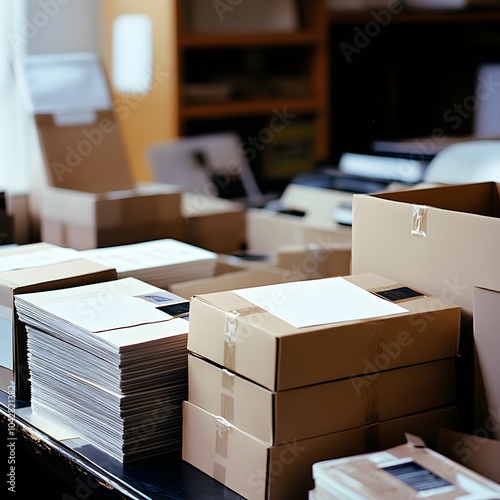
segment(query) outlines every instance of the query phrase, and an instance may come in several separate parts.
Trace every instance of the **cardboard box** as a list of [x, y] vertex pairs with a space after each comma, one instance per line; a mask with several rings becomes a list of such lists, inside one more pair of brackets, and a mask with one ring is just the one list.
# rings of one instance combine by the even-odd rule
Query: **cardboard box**
[[12, 215], [8, 214], [7, 207], [6, 195], [4, 192], [0, 192], [0, 245], [12, 244], [15, 242], [14, 231], [14, 221]]
[[460, 359], [457, 374], [457, 383], [460, 388], [464, 420], [463, 429], [482, 425], [481, 418], [474, 423], [474, 364], [473, 327], [472, 323], [474, 286], [500, 290], [500, 273], [495, 272], [500, 252], [500, 205], [499, 184], [488, 182], [484, 183], [445, 186], [380, 193], [372, 195], [353, 195], [353, 234], [352, 273], [374, 272], [386, 275], [438, 297], [443, 300], [455, 303], [462, 308]]
[[[288, 389], [440, 359], [457, 356], [458, 346], [460, 308], [429, 295], [421, 295], [397, 301], [407, 312], [370, 319], [326, 323], [322, 325], [297, 328], [232, 291], [194, 296], [191, 301], [188, 350], [214, 362], [273, 391]], [[363, 294], [367, 291], [387, 292], [403, 290], [404, 286], [388, 278], [373, 274], [346, 277], [347, 283], [340, 278], [294, 282], [250, 289], [268, 297], [263, 301], [268, 308], [287, 307], [291, 300], [310, 301], [315, 289], [333, 290], [334, 279]], [[346, 298], [327, 293], [329, 307]], [[304, 311], [309, 312], [308, 306], [303, 305]]]
[[[471, 435], [449, 429], [440, 429], [438, 437], [437, 450], [438, 452], [495, 482], [500, 483], [500, 469], [498, 465], [500, 462], [500, 441], [487, 438], [479, 434]], [[500, 425], [498, 421], [495, 424]]]
[[350, 243], [336, 243], [327, 245], [313, 244], [303, 245], [305, 244], [285, 245], [281, 246], [276, 249], [276, 263], [278, 266], [291, 271], [291, 275], [299, 279], [314, 279], [349, 275], [351, 272], [351, 247]]
[[286, 281], [292, 281], [285, 270], [276, 269], [276, 271], [266, 270], [261, 270], [257, 269], [245, 269], [207, 278], [188, 281], [171, 285], [167, 288], [172, 292], [185, 298], [189, 299], [195, 295], [219, 292], [243, 288], [279, 283]]
[[500, 351], [500, 291], [475, 287], [474, 292], [474, 314], [473, 318], [474, 332], [474, 340], [476, 356], [475, 374], [476, 384], [476, 424], [479, 428], [484, 429], [496, 440], [500, 440], [500, 364], [498, 358]]
[[245, 208], [242, 203], [184, 191], [182, 195], [182, 213], [187, 225], [187, 232], [185, 241], [189, 243], [217, 253], [229, 253], [241, 250], [245, 247]]
[[189, 392], [188, 401], [211, 413], [222, 417], [232, 424], [271, 445], [286, 443], [367, 425], [449, 404], [454, 401], [455, 386], [454, 367], [456, 362], [453, 358], [381, 372], [377, 374], [334, 381], [291, 390], [272, 392], [203, 359], [190, 355], [188, 360]]
[[[25, 327], [17, 318], [14, 307], [14, 295], [21, 293], [43, 291], [64, 288], [105, 281], [116, 280], [116, 270], [93, 262], [80, 259], [46, 265], [35, 264], [38, 267], [27, 267], [22, 269], [0, 272], [0, 325], [1, 345], [0, 388], [7, 392], [12, 392], [11, 381], [15, 383], [17, 397], [29, 400], [29, 388], [27, 356], [27, 339]], [[18, 249], [26, 254], [31, 251], [38, 253], [42, 250], [38, 245], [28, 245], [11, 249], [12, 253]]]
[[[324, 247], [337, 243], [351, 244], [351, 228], [336, 223], [333, 218], [333, 213], [341, 204], [352, 200], [352, 193], [294, 184], [289, 184], [280, 199], [280, 205], [285, 213], [279, 212], [269, 209], [248, 209], [246, 218], [247, 230], [247, 242], [249, 250], [258, 252], [274, 251], [281, 246], [291, 244], [314, 244]], [[289, 213], [301, 213], [303, 216], [293, 215]]]
[[141, 184], [134, 189], [118, 192], [114, 191], [100, 194], [52, 187], [45, 188], [41, 198], [41, 236], [43, 241], [80, 250], [126, 244], [157, 239], [170, 238], [181, 240], [186, 240], [186, 225], [181, 217], [180, 206], [181, 198], [179, 192], [173, 191], [167, 186], [156, 184]]
[[29, 196], [27, 193], [15, 192], [8, 192], [6, 198], [7, 211], [13, 218], [14, 241], [18, 244], [26, 244], [32, 241], [31, 232], [32, 234], [32, 228], [29, 204]]
[[[27, 56], [20, 61], [20, 88], [24, 89], [30, 109], [34, 116], [43, 155], [47, 187], [40, 192], [40, 215], [42, 240], [56, 244], [81, 249], [118, 245], [168, 237], [179, 239], [184, 236], [180, 205], [180, 192], [168, 186], [150, 184], [145, 186], [136, 185], [127, 159], [118, 121], [113, 109], [112, 97], [104, 70], [97, 55], [93, 53], [47, 55], [43, 54]], [[54, 72], [59, 75], [56, 86], [52, 81]]]
[[333, 498], [352, 499], [362, 498], [413, 499], [428, 497], [439, 499], [474, 498], [498, 498], [500, 494], [500, 485], [491, 481], [426, 447], [420, 439], [410, 436], [410, 441], [406, 444], [375, 453], [345, 458], [314, 464], [313, 473], [316, 484]]
[[270, 446], [262, 441], [189, 402], [184, 402], [183, 413], [183, 459], [238, 493], [248, 499], [272, 499], [307, 498], [307, 493], [314, 485], [312, 477], [312, 465], [318, 461], [372, 451], [372, 445], [379, 449], [386, 446], [388, 442], [404, 442], [404, 434], [400, 434], [401, 428], [409, 432], [417, 432], [422, 431], [426, 434], [455, 419], [456, 415], [456, 408], [449, 408], [384, 422], [366, 427], [358, 428], [276, 446]]

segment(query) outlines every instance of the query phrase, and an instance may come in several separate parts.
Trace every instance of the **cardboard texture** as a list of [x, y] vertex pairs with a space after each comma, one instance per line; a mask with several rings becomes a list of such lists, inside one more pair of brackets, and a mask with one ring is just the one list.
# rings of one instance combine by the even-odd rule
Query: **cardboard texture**
[[346, 244], [338, 243], [321, 246], [317, 244], [300, 245], [285, 245], [281, 246], [276, 249], [276, 262], [278, 266], [289, 270], [299, 279], [315, 279], [327, 277], [342, 276], [351, 274], [351, 247], [350, 243]]
[[491, 272], [497, 262], [500, 251], [500, 184], [490, 183], [480, 183], [419, 189], [414, 189], [368, 195], [353, 195], [353, 234], [352, 273], [375, 272], [386, 275], [461, 306], [464, 313], [471, 317], [473, 312], [473, 286], [500, 289], [500, 273]]
[[305, 215], [301, 216], [291, 215], [289, 213], [283, 213], [268, 209], [249, 209], [246, 216], [247, 230], [247, 243], [250, 250], [259, 252], [274, 251], [282, 245], [295, 244], [316, 244], [323, 248], [335, 243], [351, 244], [351, 228], [337, 224], [333, 219], [333, 212], [340, 204], [352, 201], [352, 194], [345, 192], [294, 184], [289, 184], [280, 199], [281, 208], [285, 211], [296, 211]]
[[[2, 340], [2, 365], [0, 369], [0, 388], [8, 393], [12, 380], [16, 384], [16, 396], [25, 399], [29, 399], [29, 388], [27, 354], [27, 339], [25, 327], [17, 318], [14, 306], [14, 298], [15, 294], [67, 288], [92, 283], [116, 280], [117, 276], [114, 269], [89, 261], [80, 259], [54, 264], [0, 272], [0, 321]], [[40, 250], [40, 245], [28, 245], [25, 247], [19, 247], [21, 252], [27, 253]], [[12, 251], [18, 250], [16, 246]]]
[[372, 454], [356, 456], [314, 464], [313, 473], [316, 484], [320, 485], [322, 490], [327, 491], [334, 498], [352, 499], [357, 498], [382, 498], [393, 500], [404, 498], [413, 499], [427, 497], [439, 499], [474, 498], [498, 498], [500, 494], [500, 485], [462, 466], [425, 446], [419, 438], [410, 437], [416, 444], [409, 443]]
[[195, 295], [219, 292], [243, 288], [279, 283], [291, 280], [286, 271], [276, 268], [277, 271], [253, 269], [241, 270], [228, 273], [203, 279], [199, 279], [171, 285], [168, 287], [170, 291], [185, 298], [189, 299]]
[[396, 441], [399, 445], [404, 442], [404, 434], [400, 433], [402, 428], [414, 433], [421, 431], [426, 435], [448, 422], [453, 422], [456, 417], [456, 408], [449, 408], [388, 421], [366, 427], [358, 428], [304, 440], [298, 440], [279, 446], [270, 446], [262, 441], [189, 402], [184, 402], [183, 413], [183, 459], [238, 493], [248, 499], [277, 500], [292, 498], [307, 498], [307, 492], [313, 488], [312, 465], [318, 461], [361, 453], [388, 446]]
[[182, 214], [186, 222], [186, 242], [218, 253], [229, 253], [241, 250], [245, 244], [245, 206], [238, 202], [187, 192], [183, 192], [182, 197]]
[[454, 401], [455, 384], [454, 369], [455, 362], [453, 358], [388, 371], [377, 374], [329, 382], [297, 389], [273, 392], [195, 356], [190, 355], [188, 363], [189, 389], [189, 401], [215, 415], [220, 416], [240, 429], [249, 433], [271, 445], [290, 442], [372, 424], [448, 404]]
[[475, 386], [476, 390], [476, 421], [479, 428], [484, 428], [495, 440], [500, 440], [500, 365], [498, 359], [500, 351], [500, 291], [481, 288], [474, 288], [474, 314], [473, 318], [474, 332], [474, 342], [476, 355], [475, 376], [476, 382]]
[[47, 242], [80, 250], [167, 238], [182, 240], [186, 239], [186, 225], [181, 216], [181, 194], [167, 186], [156, 184], [139, 184], [135, 189], [128, 191], [97, 194], [67, 189], [48, 187], [41, 195], [41, 231], [42, 239]]
[[[347, 321], [310, 327], [296, 328], [259, 308], [232, 291], [194, 296], [191, 301], [190, 330], [188, 341], [188, 350], [214, 362], [273, 391], [288, 389], [440, 359], [457, 356], [460, 308], [429, 295], [403, 299], [397, 304], [407, 309], [406, 313], [369, 320]], [[391, 290], [404, 286], [388, 278], [373, 274], [364, 274], [345, 278], [351, 283], [364, 290]], [[296, 294], [300, 294], [301, 282], [297, 282]], [[270, 297], [271, 303], [276, 298]]]
[[500, 441], [486, 438], [480, 435], [471, 435], [449, 429], [440, 429], [438, 437], [437, 451], [449, 458], [486, 477], [500, 484], [500, 469], [498, 465], [500, 462]]
[[369, 195], [353, 195], [353, 236], [352, 273], [374, 272], [389, 276], [438, 297], [443, 300], [457, 304], [462, 308], [460, 359], [457, 374], [457, 384], [460, 388], [464, 419], [463, 429], [484, 425], [474, 414], [474, 355], [472, 318], [473, 312], [473, 286], [500, 290], [500, 273], [495, 272], [500, 251], [500, 206], [499, 183], [480, 183], [405, 190]]

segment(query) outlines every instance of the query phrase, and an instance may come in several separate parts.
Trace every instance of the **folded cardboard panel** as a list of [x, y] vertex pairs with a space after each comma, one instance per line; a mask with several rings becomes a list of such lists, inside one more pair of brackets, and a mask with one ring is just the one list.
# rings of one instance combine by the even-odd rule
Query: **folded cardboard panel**
[[[334, 322], [297, 328], [232, 291], [196, 296], [191, 300], [190, 328], [188, 350], [212, 361], [273, 391], [288, 389], [440, 359], [457, 356], [458, 345], [460, 308], [429, 295], [420, 295], [418, 291], [406, 289], [404, 285], [376, 274], [364, 274], [344, 278], [358, 290], [387, 293], [402, 297], [397, 303], [406, 311], [399, 314], [358, 320]], [[307, 288], [309, 296], [313, 287], [328, 287], [331, 280], [341, 280], [341, 278], [290, 283], [285, 293], [273, 288], [251, 289], [270, 297], [265, 300], [271, 308], [276, 305], [287, 305], [290, 300], [302, 297], [301, 287]], [[335, 307], [336, 297], [327, 295], [329, 300], [327, 307]]]
[[404, 418], [387, 421], [371, 426], [347, 430], [310, 439], [300, 440], [277, 446], [271, 446], [232, 425], [226, 421], [186, 401], [183, 408], [183, 459], [238, 493], [248, 499], [277, 500], [292, 498], [307, 498], [307, 493], [314, 485], [312, 475], [312, 467], [315, 462], [372, 451], [374, 445], [378, 449], [394, 442], [400, 444], [404, 442], [404, 434], [400, 434], [401, 427], [408, 432], [429, 434], [429, 429], [436, 430], [443, 425], [452, 424], [456, 417], [456, 408], [450, 408], [414, 415]]
[[[17, 396], [25, 399], [29, 398], [29, 377], [27, 359], [27, 340], [25, 327], [17, 318], [14, 306], [14, 296], [19, 293], [41, 291], [72, 287], [92, 283], [116, 280], [117, 276], [115, 269], [82, 259], [74, 259], [63, 262], [46, 265], [27, 266], [22, 269], [0, 272], [0, 316], [2, 355], [1, 384], [0, 388], [7, 392], [14, 382]], [[27, 245], [20, 247], [22, 253], [28, 254], [29, 250], [39, 252], [41, 248], [37, 245]], [[25, 247], [35, 247], [30, 249]]]
[[[483, 434], [489, 433], [486, 429], [478, 429], [476, 435], [467, 434], [450, 429], [441, 428], [439, 432], [437, 447], [438, 452], [474, 471], [500, 484], [500, 469], [498, 465], [500, 462], [500, 441], [486, 438]], [[498, 427], [500, 424], [500, 420], [493, 423]]]
[[189, 380], [189, 401], [215, 415], [220, 416], [240, 429], [249, 433], [271, 445], [290, 442], [363, 426], [442, 406], [454, 401], [455, 383], [453, 358], [382, 372], [376, 374], [329, 382], [297, 389], [273, 392], [195, 356], [190, 355], [188, 368]]

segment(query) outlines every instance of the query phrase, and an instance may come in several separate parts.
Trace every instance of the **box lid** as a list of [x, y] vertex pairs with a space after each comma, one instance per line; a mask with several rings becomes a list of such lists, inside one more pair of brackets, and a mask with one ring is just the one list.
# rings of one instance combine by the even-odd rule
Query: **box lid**
[[20, 85], [30, 110], [34, 115], [44, 157], [48, 183], [54, 186], [97, 193], [133, 188], [134, 181], [128, 162], [118, 124], [114, 114], [111, 94], [105, 72], [97, 54], [93, 53], [76, 53], [72, 54], [38, 54], [24, 57], [19, 64], [19, 75]]

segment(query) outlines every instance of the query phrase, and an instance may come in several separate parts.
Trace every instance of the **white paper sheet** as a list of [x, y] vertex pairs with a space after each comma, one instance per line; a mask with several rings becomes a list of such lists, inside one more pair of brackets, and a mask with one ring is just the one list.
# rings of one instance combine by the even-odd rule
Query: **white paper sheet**
[[279, 284], [245, 289], [235, 290], [234, 293], [253, 303], [296, 328], [300, 328], [338, 322], [359, 320], [403, 313], [408, 311], [398, 305], [376, 296], [342, 278], [328, 278], [324, 279]]
[[64, 262], [80, 259], [81, 257], [78, 251], [70, 248], [56, 248], [58, 247], [48, 250], [42, 250], [33, 252], [21, 253], [3, 257], [0, 260], [0, 272], [36, 267], [46, 265], [58, 264]]

